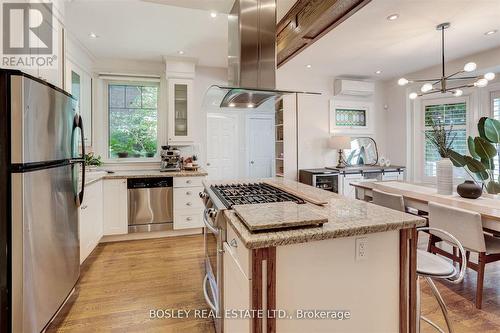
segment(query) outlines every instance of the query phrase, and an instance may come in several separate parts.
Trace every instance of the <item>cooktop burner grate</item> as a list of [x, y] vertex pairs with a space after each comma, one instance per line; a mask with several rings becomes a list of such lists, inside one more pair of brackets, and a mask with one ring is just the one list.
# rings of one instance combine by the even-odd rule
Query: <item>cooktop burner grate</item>
[[246, 184], [211, 185], [211, 189], [226, 207], [230, 209], [233, 205], [246, 204], [273, 203], [276, 202], [289, 202], [289, 201], [301, 204], [306, 203], [303, 199], [267, 184], [263, 183], [250, 183]]

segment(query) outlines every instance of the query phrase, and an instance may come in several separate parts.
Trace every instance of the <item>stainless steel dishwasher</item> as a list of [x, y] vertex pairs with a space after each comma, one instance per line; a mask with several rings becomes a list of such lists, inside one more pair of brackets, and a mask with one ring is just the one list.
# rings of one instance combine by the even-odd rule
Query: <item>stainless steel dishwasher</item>
[[128, 196], [128, 225], [129, 233], [140, 232], [160, 231], [173, 229], [173, 179], [170, 177], [162, 177], [160, 178], [132, 178], [127, 180]]

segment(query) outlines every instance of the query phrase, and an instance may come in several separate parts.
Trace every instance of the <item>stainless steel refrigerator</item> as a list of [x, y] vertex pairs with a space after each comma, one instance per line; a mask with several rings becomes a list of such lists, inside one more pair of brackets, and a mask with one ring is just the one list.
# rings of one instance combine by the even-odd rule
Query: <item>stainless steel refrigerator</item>
[[1, 272], [0, 281], [1, 293], [0, 332], [41, 332], [55, 315], [71, 293], [79, 277], [80, 270], [79, 261], [78, 208], [83, 198], [84, 171], [82, 156], [79, 151], [83, 136], [82, 120], [77, 111], [77, 102], [66, 92], [45, 82], [18, 71], [0, 70], [0, 266]]

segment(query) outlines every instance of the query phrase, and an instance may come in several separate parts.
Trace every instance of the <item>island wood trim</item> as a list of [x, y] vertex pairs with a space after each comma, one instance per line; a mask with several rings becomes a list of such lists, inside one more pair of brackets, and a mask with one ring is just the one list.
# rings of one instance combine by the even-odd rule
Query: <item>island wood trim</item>
[[[251, 308], [255, 311], [264, 309], [263, 302], [263, 262], [266, 262], [266, 296], [266, 304], [267, 314], [276, 310], [276, 247], [253, 249], [252, 252], [252, 279], [251, 284], [252, 288], [251, 295]], [[276, 318], [273, 316], [266, 318], [266, 330], [263, 332], [263, 319], [255, 315], [252, 319], [251, 332], [256, 333], [276, 333]]]
[[279, 67], [298, 54], [355, 13], [372, 0], [298, 0], [283, 18], [281, 19], [276, 28], [277, 58], [277, 65]]
[[399, 292], [400, 296], [399, 311], [399, 333], [416, 333], [417, 307], [416, 301], [417, 297], [417, 276], [416, 272], [417, 248], [417, 231], [415, 227], [410, 229], [402, 229], [400, 232], [400, 277]]

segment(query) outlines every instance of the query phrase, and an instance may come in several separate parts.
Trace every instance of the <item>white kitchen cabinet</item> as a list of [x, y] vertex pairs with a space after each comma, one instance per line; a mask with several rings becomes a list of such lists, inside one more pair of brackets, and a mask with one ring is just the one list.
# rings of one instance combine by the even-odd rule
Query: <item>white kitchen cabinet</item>
[[84, 126], [84, 134], [85, 146], [92, 146], [92, 79], [91, 75], [84, 71], [79, 66], [68, 60], [67, 61], [65, 70], [66, 76], [66, 81], [65, 86], [67, 91], [72, 94], [74, 98], [78, 101], [78, 111], [82, 118]]
[[[248, 279], [235, 258], [232, 253], [232, 248], [228, 243], [224, 243], [223, 268], [224, 277], [223, 282], [224, 298], [223, 302], [225, 311], [235, 310], [242, 311], [249, 310], [251, 297], [250, 288], [251, 280]], [[250, 332], [251, 328], [251, 320], [239, 317], [241, 318], [224, 318], [224, 332], [236, 332], [241, 333]]]
[[103, 235], [103, 194], [102, 181], [98, 181], [85, 187], [85, 193], [83, 202], [80, 208], [79, 230], [80, 248], [80, 264], [84, 261], [95, 248], [98, 244]]
[[192, 126], [193, 108], [193, 79], [186, 79], [172, 78], [168, 80], [168, 143], [174, 145], [186, 145], [193, 142], [192, 135], [193, 130]]
[[349, 184], [352, 182], [356, 182], [363, 181], [364, 179], [362, 175], [363, 174], [357, 173], [359, 174], [344, 174], [346, 175], [340, 174], [339, 177], [339, 191], [342, 191], [338, 194], [341, 194], [346, 197], [350, 198], [355, 199], [355, 188]]
[[127, 179], [105, 179], [103, 183], [103, 235], [113, 235], [128, 234], [128, 204]]
[[402, 171], [400, 172], [385, 172], [382, 176], [382, 180], [387, 181], [403, 181], [404, 179], [404, 172]]
[[176, 230], [182, 229], [199, 228], [203, 227], [203, 215], [204, 206], [202, 201], [199, 197], [199, 193], [203, 191], [202, 182], [203, 177], [175, 177], [173, 183], [174, 188], [173, 191], [173, 209], [174, 217], [173, 228]]

